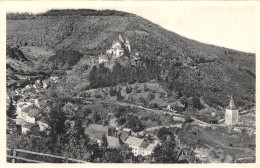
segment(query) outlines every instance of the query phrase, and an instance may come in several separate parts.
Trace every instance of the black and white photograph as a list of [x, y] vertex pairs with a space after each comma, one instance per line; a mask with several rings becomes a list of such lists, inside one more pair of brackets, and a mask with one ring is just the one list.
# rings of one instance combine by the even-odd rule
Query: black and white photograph
[[256, 152], [256, 66], [256, 41], [257, 29], [256, 4], [231, 3], [225, 2], [217, 4], [208, 2], [203, 5], [193, 2], [144, 1], [140, 2], [134, 1], [80, 1], [76, 2], [64, 1], [37, 1], [9, 2], [0, 2], [4, 7], [3, 29], [5, 34], [1, 52], [2, 56], [1, 65], [6, 73], [1, 73], [2, 106], [2, 115], [5, 140], [3, 151], [6, 164], [47, 163], [92, 164], [99, 165], [100, 163], [129, 164], [205, 164], [209, 166], [213, 163], [223, 163], [249, 165], [257, 165]]

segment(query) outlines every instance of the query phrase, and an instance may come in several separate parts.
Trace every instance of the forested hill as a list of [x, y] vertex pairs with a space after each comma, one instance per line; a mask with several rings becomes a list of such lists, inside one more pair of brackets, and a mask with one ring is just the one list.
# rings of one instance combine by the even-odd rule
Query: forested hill
[[205, 44], [185, 38], [173, 32], [171, 32], [145, 19], [135, 15], [122, 12], [106, 10], [102, 11], [88, 10], [53, 10], [39, 15], [27, 17], [11, 17], [12, 13], [7, 15], [7, 45], [23, 45], [46, 46], [52, 48], [57, 51], [65, 49], [79, 51], [85, 55], [98, 56], [111, 46], [113, 40], [117, 38], [119, 34], [129, 39], [133, 51], [138, 51], [142, 57], [155, 58], [159, 61], [162, 78], [160, 82], [164, 83], [170, 90], [179, 91], [183, 94], [188, 96], [196, 93], [208, 103], [224, 107], [231, 93], [236, 97], [236, 101], [239, 105], [244, 106], [255, 101], [255, 54], [241, 52], [211, 45]]

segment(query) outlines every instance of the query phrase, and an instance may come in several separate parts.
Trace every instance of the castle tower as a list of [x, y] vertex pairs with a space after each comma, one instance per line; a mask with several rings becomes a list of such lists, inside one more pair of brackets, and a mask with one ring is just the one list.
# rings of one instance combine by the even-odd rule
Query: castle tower
[[124, 41], [121, 35], [119, 34], [118, 40], [119, 39], [123, 44], [124, 42]]
[[126, 38], [126, 40], [125, 45], [129, 52], [130, 54], [131, 52], [131, 48], [129, 40]]
[[225, 124], [228, 125], [232, 125], [238, 123], [238, 110], [235, 105], [234, 103], [233, 96], [231, 96], [229, 105], [227, 109], [226, 108], [225, 119]]

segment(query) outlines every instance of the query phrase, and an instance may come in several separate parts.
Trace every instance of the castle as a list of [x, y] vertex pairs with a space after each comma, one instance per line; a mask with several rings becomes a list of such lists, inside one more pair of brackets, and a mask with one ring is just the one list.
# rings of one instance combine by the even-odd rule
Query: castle
[[238, 123], [238, 110], [235, 106], [234, 101], [232, 95], [230, 101], [228, 108], [226, 109], [225, 118], [225, 124], [228, 125], [232, 125]]
[[113, 43], [110, 49], [106, 50], [106, 51], [105, 55], [103, 55], [99, 56], [99, 63], [106, 62], [110, 60], [111, 60], [122, 57], [123, 56], [127, 53], [131, 54], [131, 46], [129, 40], [126, 38], [125, 42], [120, 34], [119, 35], [119, 36], [117, 40], [115, 41], [113, 41]]

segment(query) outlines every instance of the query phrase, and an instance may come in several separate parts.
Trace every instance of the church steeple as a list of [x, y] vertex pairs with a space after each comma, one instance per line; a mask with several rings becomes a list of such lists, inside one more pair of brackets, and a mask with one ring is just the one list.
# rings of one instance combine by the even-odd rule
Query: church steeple
[[233, 96], [231, 95], [230, 101], [228, 109], [232, 110], [236, 110], [236, 107], [234, 103]]

